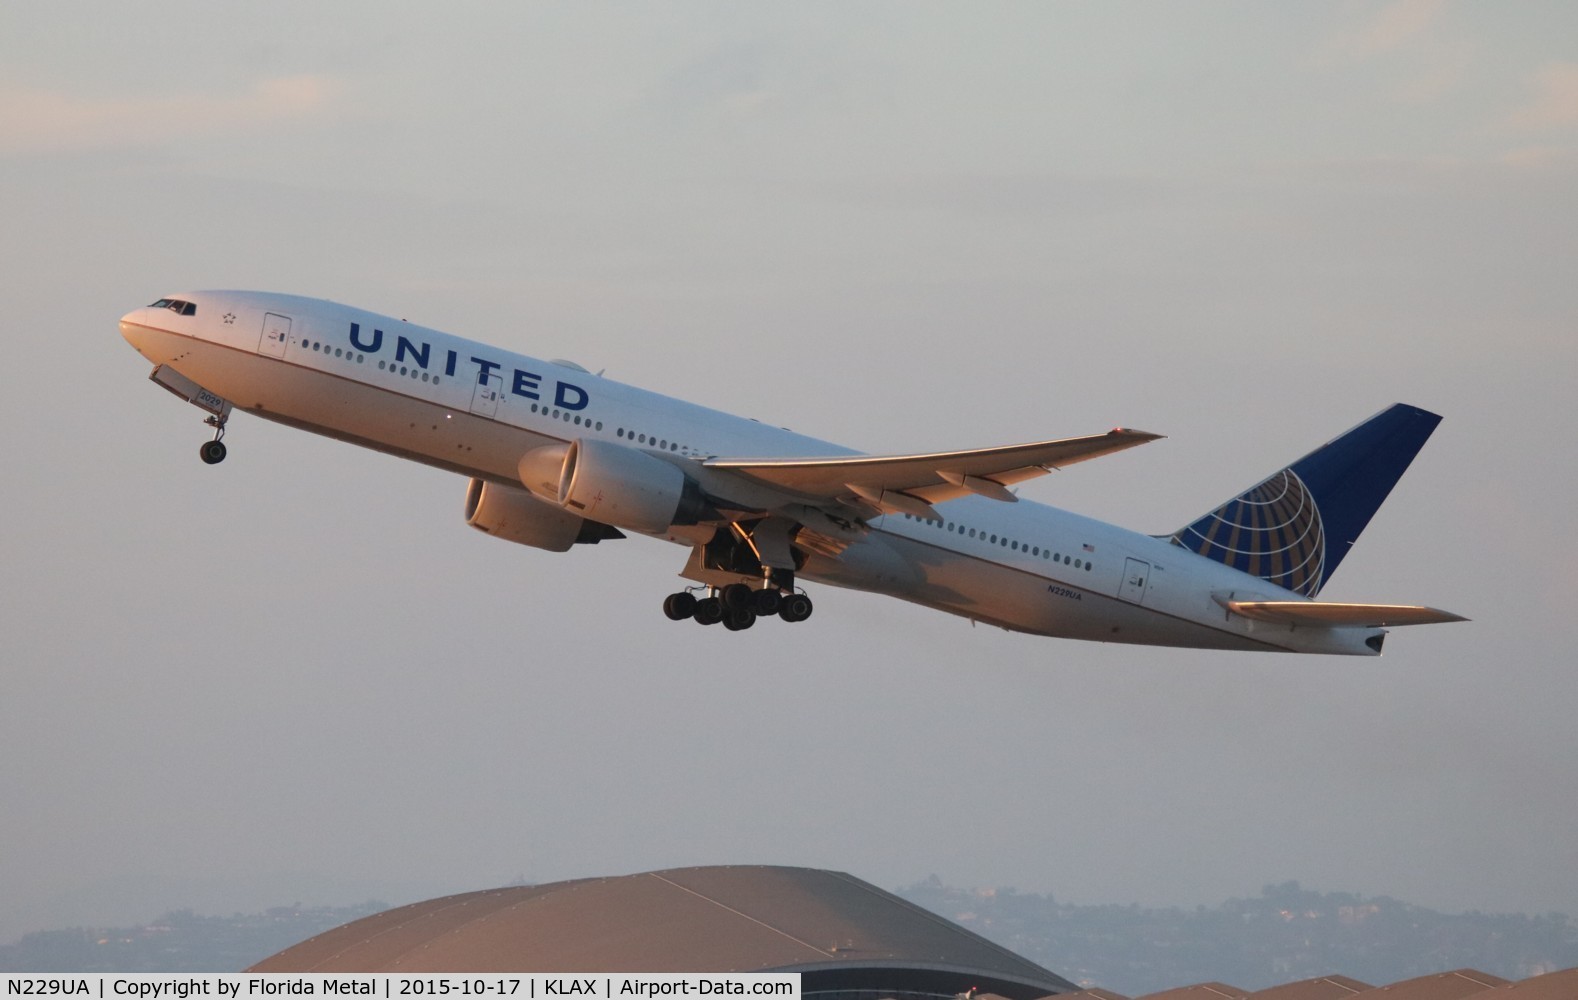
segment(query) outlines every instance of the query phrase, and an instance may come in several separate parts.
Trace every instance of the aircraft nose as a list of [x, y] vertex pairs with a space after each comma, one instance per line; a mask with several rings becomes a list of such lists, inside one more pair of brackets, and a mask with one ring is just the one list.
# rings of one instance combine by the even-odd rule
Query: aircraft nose
[[122, 316], [119, 321], [119, 330], [124, 339], [136, 347], [140, 347], [141, 334], [146, 326], [146, 315], [149, 311], [147, 307], [140, 307]]

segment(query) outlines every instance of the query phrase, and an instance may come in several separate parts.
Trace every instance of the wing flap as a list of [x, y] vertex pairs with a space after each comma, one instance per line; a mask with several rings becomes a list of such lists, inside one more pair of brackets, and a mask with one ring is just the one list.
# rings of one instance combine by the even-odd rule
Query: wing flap
[[1230, 611], [1248, 618], [1282, 624], [1327, 627], [1383, 627], [1467, 621], [1463, 616], [1429, 607], [1409, 605], [1388, 605], [1298, 601], [1245, 601], [1217, 598]]
[[1006, 487], [1062, 467], [1130, 448], [1162, 437], [1148, 432], [1119, 428], [1105, 434], [971, 450], [888, 456], [861, 455], [799, 458], [712, 458], [703, 463], [709, 468], [735, 473], [812, 502], [847, 499], [870, 504], [870, 496], [903, 495], [903, 500], [933, 504], [969, 495], [982, 495], [1001, 500], [1014, 499]]

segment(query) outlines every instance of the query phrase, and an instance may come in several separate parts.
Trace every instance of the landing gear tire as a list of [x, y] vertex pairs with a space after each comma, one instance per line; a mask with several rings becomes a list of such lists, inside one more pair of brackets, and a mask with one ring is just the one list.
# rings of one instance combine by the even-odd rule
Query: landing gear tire
[[707, 597], [697, 601], [692, 617], [700, 625], [712, 625], [724, 620], [724, 609], [720, 600], [716, 597]]
[[782, 603], [782, 595], [777, 589], [764, 589], [753, 592], [751, 609], [759, 616], [771, 616], [779, 613]]
[[200, 448], [200, 457], [205, 464], [214, 465], [223, 461], [227, 453], [227, 449], [223, 442], [218, 440], [212, 440], [203, 443]]
[[757, 617], [756, 612], [746, 609], [735, 609], [727, 611], [723, 619], [724, 627], [730, 631], [740, 631], [751, 628], [755, 624]]
[[680, 621], [694, 616], [697, 609], [698, 602], [694, 595], [687, 591], [682, 591], [670, 595], [663, 601], [663, 611], [667, 618], [674, 621]]
[[806, 594], [794, 593], [783, 597], [778, 613], [782, 620], [792, 623], [804, 621], [811, 616], [813, 609], [812, 601]]
[[734, 583], [723, 587], [719, 595], [725, 608], [731, 610], [747, 610], [751, 608], [753, 599], [753, 593], [749, 587], [741, 583]]

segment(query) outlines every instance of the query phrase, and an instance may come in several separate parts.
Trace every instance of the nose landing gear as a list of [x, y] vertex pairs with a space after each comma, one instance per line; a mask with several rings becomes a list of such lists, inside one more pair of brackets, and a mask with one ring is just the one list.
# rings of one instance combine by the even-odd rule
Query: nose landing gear
[[215, 433], [213, 439], [203, 443], [200, 447], [200, 457], [205, 464], [213, 465], [223, 461], [227, 454], [227, 449], [222, 440], [224, 433], [228, 414], [222, 416], [218, 415], [209, 416], [204, 423], [215, 428]]
[[149, 375], [151, 381], [210, 414], [205, 420], [206, 425], [215, 428], [212, 440], [203, 443], [200, 448], [200, 457], [205, 464], [214, 465], [224, 460], [228, 451], [222, 441], [227, 421], [232, 409], [232, 402], [207, 389], [166, 365], [157, 365]]

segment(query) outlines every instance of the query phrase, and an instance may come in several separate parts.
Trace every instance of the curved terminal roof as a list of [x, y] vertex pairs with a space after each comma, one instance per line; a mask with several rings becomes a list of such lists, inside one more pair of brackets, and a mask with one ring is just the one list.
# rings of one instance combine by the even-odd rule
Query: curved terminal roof
[[728, 866], [689, 868], [472, 892], [399, 907], [331, 930], [285, 950], [251, 967], [254, 972], [801, 972], [803, 991], [950, 996], [973, 989], [1021, 1000], [1077, 991], [1076, 985], [963, 928], [848, 874], [792, 867]]
[[[396, 908], [335, 928], [263, 960], [248, 972], [604, 972], [800, 972], [803, 994], [825, 1000], [930, 1000], [970, 993], [978, 1000], [1034, 1000], [1056, 994], [1091, 1000], [1122, 1000], [1122, 995], [1095, 988], [1085, 990], [972, 932], [848, 874], [792, 867], [735, 866], [688, 868], [465, 893]], [[1567, 1000], [1578, 997], [1578, 967], [1512, 982], [1466, 968], [1377, 987], [1337, 974], [1248, 992], [1222, 983], [1203, 983], [1146, 995], [1138, 1000]]]

